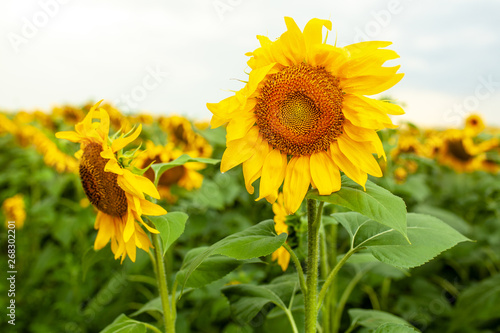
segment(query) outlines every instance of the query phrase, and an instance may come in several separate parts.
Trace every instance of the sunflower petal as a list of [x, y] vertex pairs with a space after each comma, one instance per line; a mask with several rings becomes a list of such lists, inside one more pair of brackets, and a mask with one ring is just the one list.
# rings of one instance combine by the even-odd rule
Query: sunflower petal
[[282, 153], [277, 149], [272, 149], [268, 154], [265, 159], [262, 168], [262, 173], [260, 183], [259, 196], [258, 201], [262, 198], [274, 194], [277, 196], [277, 192], [283, 181], [285, 175], [287, 162], [287, 155]]
[[283, 50], [282, 51], [289, 60], [288, 66], [302, 62], [305, 58], [306, 48], [303, 35], [300, 29], [292, 18], [288, 17], [285, 17], [285, 22], [287, 27], [287, 31], [280, 37], [280, 41], [282, 45]]
[[125, 216], [126, 221], [125, 227], [123, 233], [123, 238], [125, 242], [128, 242], [134, 232], [135, 228], [134, 226], [135, 222], [132, 212], [129, 210]]
[[156, 204], [144, 199], [140, 199], [140, 204], [142, 209], [142, 213], [143, 215], [152, 216], [158, 216], [162, 215], [167, 214], [167, 212], [164, 208], [157, 204]]
[[74, 131], [60, 131], [62, 132], [57, 132], [55, 135], [56, 138], [60, 139], [64, 139], [68, 140], [72, 142], [79, 142], [82, 140], [82, 136], [76, 132]]
[[328, 153], [324, 152], [320, 152], [310, 155], [310, 163], [311, 177], [320, 195], [328, 195], [336, 191], [340, 190], [341, 184], [340, 172], [337, 166], [333, 161]]
[[343, 154], [355, 164], [359, 166], [360, 169], [372, 175], [377, 177], [381, 177], [382, 173], [379, 164], [377, 163], [370, 150], [370, 145], [364, 142], [357, 142], [351, 139], [346, 135], [340, 135], [337, 140], [339, 147]]
[[135, 131], [131, 135], [127, 136], [122, 136], [118, 138], [113, 141], [111, 147], [113, 152], [116, 152], [122, 149], [136, 139], [137, 139], [140, 134], [142, 130], [142, 124], [139, 124], [139, 125]]
[[298, 157], [293, 157], [289, 162], [287, 166], [283, 189], [284, 197], [284, 202], [285, 208], [289, 214], [293, 214], [300, 206], [306, 194], [309, 187], [311, 178], [310, 173], [310, 163], [309, 156], [300, 156]]
[[[109, 216], [105, 216], [100, 224], [98, 231], [97, 236], [94, 243], [94, 249], [97, 250], [101, 249], [106, 246], [106, 245], [114, 234], [114, 226], [113, 217]], [[101, 215], [105, 215], [102, 212]]]
[[269, 144], [262, 144], [262, 136], [259, 136], [256, 146], [260, 148], [256, 150], [256, 151], [247, 161], [243, 162], [243, 171], [245, 182], [245, 186], [247, 190], [250, 194], [254, 194], [254, 188], [251, 184], [257, 180], [261, 175], [262, 166], [267, 155], [270, 149]]
[[227, 143], [227, 147], [223, 155], [221, 162], [221, 172], [225, 172], [230, 169], [244, 162], [250, 158], [255, 152], [255, 147], [258, 141], [259, 132], [257, 127], [255, 126], [251, 128], [246, 136], [240, 139], [234, 140]]
[[390, 88], [399, 82], [403, 78], [404, 74], [400, 74], [384, 75], [367, 75], [354, 77], [346, 79], [341, 79], [340, 84], [343, 91], [347, 93], [365, 95], [374, 95], [382, 92]]
[[365, 185], [367, 180], [367, 173], [363, 171], [359, 168], [341, 152], [337, 142], [333, 142], [330, 147], [330, 152], [333, 160], [346, 175], [351, 179], [360, 185], [365, 189]]
[[136, 258], [136, 251], [135, 238], [134, 240], [130, 240], [126, 242], [126, 251], [128, 256], [132, 262], [135, 262]]

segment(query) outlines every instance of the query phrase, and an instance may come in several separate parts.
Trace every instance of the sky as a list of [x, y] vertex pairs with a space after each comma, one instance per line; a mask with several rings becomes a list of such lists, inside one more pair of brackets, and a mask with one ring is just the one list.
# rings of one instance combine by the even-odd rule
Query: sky
[[2, 0], [0, 9], [0, 109], [10, 111], [50, 110], [52, 106], [68, 103], [77, 105], [102, 99], [112, 103], [125, 112], [147, 112], [155, 114], [178, 114], [199, 119], [209, 119], [211, 114], [206, 107], [206, 102], [217, 102], [243, 87], [248, 71], [246, 54], [259, 46], [256, 35], [264, 35], [274, 40], [286, 30], [284, 16], [291, 16], [302, 29], [311, 18], [330, 19], [334, 25], [327, 42], [343, 46], [365, 40], [386, 40], [394, 43], [389, 47], [400, 55], [400, 59], [392, 60], [388, 65], [400, 64], [405, 76], [402, 81], [385, 93], [405, 105], [406, 114], [394, 121], [410, 121], [423, 126], [460, 127], [467, 115], [473, 112], [479, 113], [489, 125], [500, 126], [500, 0], [469, 1], [461, 0], [383, 0], [330, 1], [224, 0], [163, 1], [103, 0]]

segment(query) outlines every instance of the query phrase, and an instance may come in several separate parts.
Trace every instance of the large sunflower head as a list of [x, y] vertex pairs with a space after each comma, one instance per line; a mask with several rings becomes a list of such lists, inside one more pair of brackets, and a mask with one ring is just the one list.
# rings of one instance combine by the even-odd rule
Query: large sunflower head
[[221, 167], [222, 172], [242, 163], [247, 190], [253, 194], [252, 183], [260, 177], [259, 198], [265, 198], [272, 203], [276, 200], [279, 187], [283, 184], [284, 204], [289, 213], [297, 211], [310, 185], [318, 189], [320, 195], [327, 195], [340, 189], [340, 171], [361, 185], [366, 184], [367, 174], [382, 176], [381, 170], [373, 155], [386, 156], [376, 130], [395, 127], [387, 114], [404, 114], [402, 108], [394, 104], [365, 97], [382, 92], [396, 84], [404, 75], [397, 73], [400, 66], [390, 67], [381, 66], [388, 60], [399, 58], [396, 52], [386, 49], [390, 42], [364, 42], [342, 47], [327, 44], [321, 33], [324, 26], [331, 31], [332, 25], [329, 20], [311, 19], [302, 32], [292, 18], [285, 18], [287, 29], [275, 42], [264, 36], [258, 36], [261, 47], [247, 54], [250, 58], [247, 65], [251, 68], [246, 86], [232, 96], [217, 103], [207, 105], [213, 116], [211, 122], [213, 128], [227, 123], [227, 148], [222, 158]]
[[142, 175], [134, 173], [135, 169], [130, 165], [135, 154], [123, 153], [123, 148], [136, 139], [141, 131], [141, 125], [129, 135], [122, 135], [113, 139], [109, 138], [110, 119], [107, 111], [99, 107], [100, 101], [90, 109], [86, 117], [75, 126], [75, 131], [61, 132], [56, 133], [56, 137], [80, 143], [80, 150], [75, 154], [80, 160], [79, 173], [84, 191], [89, 200], [98, 210], [95, 226], [98, 232], [94, 245], [95, 250], [101, 249], [111, 240], [111, 247], [116, 259], [121, 257], [122, 263], [126, 255], [135, 262], [137, 247], [147, 251], [152, 245], [142, 226], [152, 233], [159, 233], [142, 220], [142, 215], [151, 215], [155, 216], [167, 214], [163, 208], [147, 200], [144, 194], [159, 199], [159, 194], [152, 182]]

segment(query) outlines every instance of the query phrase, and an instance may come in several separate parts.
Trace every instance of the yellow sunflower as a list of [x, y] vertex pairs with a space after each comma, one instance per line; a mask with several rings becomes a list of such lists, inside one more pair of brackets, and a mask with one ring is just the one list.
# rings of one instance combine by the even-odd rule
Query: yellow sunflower
[[369, 174], [379, 177], [383, 175], [373, 153], [386, 157], [376, 130], [395, 127], [387, 114], [399, 115], [405, 113], [400, 106], [363, 96], [377, 94], [386, 90], [401, 80], [403, 74], [397, 73], [400, 66], [382, 67], [385, 62], [399, 57], [395, 51], [383, 49], [392, 43], [378, 41], [353, 44], [342, 48], [327, 44], [322, 35], [323, 26], [331, 31], [332, 25], [329, 20], [311, 19], [302, 32], [292, 18], [285, 17], [287, 30], [275, 42], [264, 36], [258, 36], [261, 47], [247, 54], [250, 58], [247, 65], [251, 68], [246, 86], [232, 96], [217, 103], [208, 103], [207, 107], [213, 114], [210, 125], [217, 127], [227, 123], [226, 149], [221, 162], [221, 171], [224, 172], [242, 163], [247, 191], [254, 193], [252, 183], [260, 178], [259, 199], [265, 198], [271, 203], [276, 200], [279, 187], [283, 184], [284, 204], [288, 213], [293, 213], [298, 209], [310, 185], [317, 189], [321, 195], [328, 195], [341, 189], [340, 170], [363, 187]]
[[488, 166], [486, 152], [498, 146], [499, 142], [496, 138], [491, 139], [478, 143], [474, 143], [473, 139], [468, 135], [468, 131], [455, 129], [448, 129], [443, 134], [443, 145], [439, 152], [439, 162], [445, 165], [447, 165], [459, 172], [471, 172], [477, 170], [486, 170], [488, 169], [482, 166]]
[[5, 199], [2, 205], [2, 210], [4, 214], [5, 218], [5, 225], [8, 226], [8, 221], [15, 221], [15, 228], [20, 229], [24, 226], [24, 222], [26, 218], [26, 212], [25, 207], [24, 198], [22, 194], [16, 194], [15, 196]]
[[191, 156], [191, 152], [197, 154], [197, 157], [209, 157], [212, 153], [212, 148], [208, 142], [201, 136], [193, 130], [193, 126], [189, 120], [189, 119], [176, 115], [172, 115], [168, 117], [161, 117], [159, 120], [160, 127], [167, 133], [169, 142], [173, 142], [175, 146], [183, 150], [187, 154]]
[[[196, 162], [190, 162], [179, 166], [174, 167], [164, 172], [160, 177], [158, 184], [158, 190], [162, 198], [166, 199], [171, 203], [175, 202], [177, 198], [171, 194], [170, 189], [174, 184], [188, 190], [192, 190], [201, 187], [203, 181], [203, 177], [198, 171], [205, 168], [205, 164]], [[165, 145], [156, 145], [151, 141], [146, 141], [146, 150], [138, 156], [134, 165], [141, 169], [148, 167], [151, 163], [164, 163], [173, 161], [185, 153], [181, 150], [174, 147], [174, 144], [170, 142]], [[154, 172], [150, 167], [144, 174], [149, 180], [154, 181]], [[190, 157], [199, 157], [196, 151], [189, 152]]]
[[[147, 251], [153, 246], [141, 225], [153, 233], [160, 233], [143, 221], [141, 215], [150, 215], [155, 216], [167, 214], [163, 208], [147, 200], [144, 194], [159, 199], [159, 194], [152, 182], [145, 177], [134, 173], [128, 168], [133, 157], [128, 154], [122, 154], [122, 149], [137, 138], [141, 131], [141, 125], [129, 136], [122, 135], [111, 141], [109, 134], [110, 119], [108, 113], [103, 108], [99, 108], [100, 101], [90, 109], [84, 120], [75, 126], [75, 131], [61, 132], [55, 133], [58, 138], [80, 143], [80, 151], [75, 154], [80, 160], [79, 172], [83, 188], [89, 200], [98, 210], [95, 226], [98, 232], [94, 245], [95, 250], [103, 248], [111, 240], [111, 247], [116, 259], [121, 257], [121, 263], [127, 255], [133, 261], [135, 261], [137, 247]], [[93, 119], [99, 120], [93, 123]]]
[[482, 132], [485, 128], [485, 125], [483, 120], [479, 114], [470, 114], [465, 120], [465, 130], [469, 136], [475, 136]]
[[[275, 230], [278, 235], [284, 232], [288, 234], [288, 227], [286, 221], [287, 212], [285, 209], [283, 201], [283, 193], [279, 193], [277, 200], [272, 206], [273, 211], [275, 215], [274, 219], [275, 225]], [[290, 254], [283, 245], [272, 254], [272, 261], [277, 260], [283, 271], [287, 271], [286, 270], [289, 264], [290, 258]]]

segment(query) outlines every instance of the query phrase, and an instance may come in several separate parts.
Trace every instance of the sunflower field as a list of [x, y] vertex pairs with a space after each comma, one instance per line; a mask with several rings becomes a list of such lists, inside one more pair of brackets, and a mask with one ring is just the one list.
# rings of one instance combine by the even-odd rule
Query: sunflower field
[[286, 18], [287, 31], [275, 41], [259, 36], [261, 47], [248, 54], [250, 72], [242, 90], [217, 103], [207, 103], [207, 122], [181, 116], [123, 112], [105, 101], [58, 106], [51, 110], [21, 111], [2, 110], [0, 114], [0, 145], [1, 265], [5, 278], [0, 286], [1, 306], [0, 332], [179, 332], [231, 333], [242, 332], [404, 332], [492, 333], [500, 331], [500, 130], [484, 122], [479, 114], [470, 114], [459, 128], [428, 128], [396, 120], [405, 108], [389, 95], [378, 98], [365, 97], [385, 92], [403, 77], [398, 67], [383, 67], [384, 62], [398, 58], [387, 42], [364, 42], [340, 48], [323, 42], [322, 28], [332, 29], [329, 21], [313, 19], [301, 31], [292, 19]]

